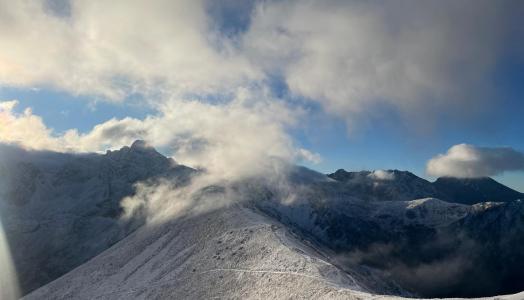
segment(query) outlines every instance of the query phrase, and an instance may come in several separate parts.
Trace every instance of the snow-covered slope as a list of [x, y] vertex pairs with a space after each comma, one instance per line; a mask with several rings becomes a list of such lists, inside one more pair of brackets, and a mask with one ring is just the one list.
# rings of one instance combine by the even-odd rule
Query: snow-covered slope
[[[143, 227], [93, 259], [51, 283], [27, 295], [24, 299], [151, 299], [367, 299], [408, 299], [394, 296], [383, 296], [375, 294], [360, 280], [364, 274], [354, 274], [343, 271], [331, 263], [327, 254], [291, 231], [280, 223], [257, 212], [237, 205], [198, 215], [189, 216], [155, 226]], [[496, 297], [501, 300], [515, 300], [524, 298], [522, 294]], [[374, 279], [377, 286], [380, 280], [369, 274], [367, 280]]]
[[[481, 203], [472, 206], [447, 202], [432, 198], [404, 201], [373, 201], [357, 198], [352, 192], [346, 193], [346, 185], [319, 177], [309, 182], [291, 179], [284, 189], [278, 189], [274, 182], [243, 184], [243, 195], [252, 195], [252, 203], [261, 210], [310, 237], [318, 243], [334, 251], [338, 265], [350, 270], [360, 270], [363, 266], [373, 268], [386, 282], [395, 283], [416, 294], [437, 297], [462, 296], [466, 297], [501, 294], [523, 291], [524, 285], [521, 279], [524, 274], [524, 204], [519, 200], [503, 203]], [[384, 293], [376, 288], [372, 288], [375, 292]]]
[[321, 255], [298, 239], [280, 224], [249, 210], [235, 205], [196, 216], [190, 216], [156, 226], [142, 228], [95, 258], [64, 276], [28, 295], [25, 299], [206, 299], [214, 298], [227, 299], [265, 299], [302, 298], [313, 299], [328, 298], [361, 299], [361, 295], [355, 292], [366, 290], [348, 274], [328, 263]]
[[442, 198], [442, 196], [436, 188], [428, 181], [418, 177], [410, 172], [395, 170], [380, 170], [374, 171], [348, 172], [340, 168], [334, 173], [327, 175], [345, 185], [347, 193], [364, 200], [381, 201], [405, 201], [430, 197]]

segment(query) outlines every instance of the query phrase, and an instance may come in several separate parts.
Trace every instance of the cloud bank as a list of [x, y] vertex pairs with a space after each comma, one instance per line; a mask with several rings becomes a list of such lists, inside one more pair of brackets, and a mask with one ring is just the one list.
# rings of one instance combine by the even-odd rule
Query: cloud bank
[[33, 114], [31, 109], [27, 108], [20, 114], [15, 113], [14, 109], [18, 104], [18, 100], [12, 100], [0, 102], [0, 142], [9, 143], [19, 143], [27, 148], [34, 149], [61, 150], [56, 140], [51, 137], [52, 130], [46, 127], [43, 121], [40, 117]]
[[203, 1], [168, 1], [164, 0], [142, 1], [96, 1], [75, 0], [61, 2], [68, 7], [59, 13], [49, 4], [57, 1], [0, 1], [0, 36], [0, 82], [7, 85], [21, 87], [46, 85], [76, 94], [96, 95], [106, 100], [120, 101], [134, 93], [151, 94], [168, 93], [205, 93], [220, 91], [225, 87], [237, 86], [247, 79], [256, 79], [258, 75], [230, 44], [227, 37], [221, 37], [210, 25]]
[[29, 149], [40, 150], [50, 150], [66, 152], [98, 152], [130, 145], [134, 140], [141, 139], [171, 155], [179, 162], [191, 166], [204, 168], [211, 172], [219, 173], [228, 178], [253, 174], [268, 166], [268, 160], [275, 159], [290, 161], [304, 161], [318, 162], [320, 156], [294, 144], [292, 139], [287, 133], [287, 127], [295, 125], [297, 112], [291, 110], [284, 104], [269, 100], [261, 101], [262, 94], [253, 95], [246, 91], [239, 91], [234, 100], [225, 104], [211, 104], [195, 101], [171, 99], [163, 104], [157, 114], [148, 116], [144, 119], [125, 118], [121, 119], [112, 119], [96, 126], [89, 132], [82, 134], [73, 129], [62, 133], [55, 133], [45, 125], [41, 118], [26, 108], [21, 114], [14, 111], [18, 101], [0, 102], [0, 141], [19, 145]]
[[431, 159], [427, 164], [427, 173], [432, 176], [446, 176], [468, 178], [495, 176], [507, 171], [524, 171], [524, 153], [520, 152], [508, 147], [500, 147], [496, 148], [484, 147], [478, 147], [466, 144], [459, 144], [450, 148], [446, 154], [441, 154]]
[[251, 27], [244, 37], [244, 46], [249, 57], [272, 72], [281, 73], [292, 92], [322, 104], [329, 113], [348, 119], [371, 113], [381, 105], [389, 105], [408, 115], [413, 119], [417, 113], [437, 112], [448, 106], [459, 106], [482, 100], [474, 91], [482, 88], [483, 76], [493, 68], [507, 32], [504, 19], [507, 15], [506, 7], [483, 1], [368, 1], [364, 2], [340, 1], [280, 1], [258, 6], [254, 14]]
[[518, 31], [513, 30], [520, 12], [524, 12], [524, 5], [506, 1], [359, 1], [255, 1], [236, 6], [227, 1], [219, 5], [213, 1], [119, 0], [109, 2], [96, 0], [46, 1], [0, 1], [0, 84], [21, 87], [50, 86], [76, 94], [96, 96], [100, 100], [124, 101], [131, 95], [141, 94], [151, 101], [150, 95], [207, 95], [228, 94], [231, 89], [267, 84], [273, 78], [279, 78], [291, 94], [321, 104], [327, 112], [350, 121], [361, 114], [370, 114], [382, 105], [391, 106], [413, 119], [420, 112], [434, 112], [481, 101], [489, 81], [484, 80], [502, 55], [519, 40]]

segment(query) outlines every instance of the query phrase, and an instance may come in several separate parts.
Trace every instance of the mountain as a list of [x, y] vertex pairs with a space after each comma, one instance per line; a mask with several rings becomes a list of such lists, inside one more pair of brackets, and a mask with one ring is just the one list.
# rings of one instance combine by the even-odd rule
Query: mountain
[[331, 178], [343, 183], [347, 188], [347, 193], [355, 196], [359, 198], [374, 201], [405, 201], [430, 197], [443, 198], [435, 187], [428, 181], [406, 171], [392, 170], [364, 171], [356, 172], [350, 172], [340, 169], [333, 173], [327, 176]]
[[[503, 203], [484, 203], [469, 205], [448, 202], [433, 198], [429, 198], [406, 201], [371, 201], [341, 194], [339, 189], [318, 187], [332, 183], [318, 182], [307, 184], [310, 188], [300, 187], [294, 190], [293, 195], [281, 194], [268, 186], [266, 191], [252, 193], [266, 195], [263, 202], [258, 196], [253, 202], [261, 210], [300, 232], [316, 243], [331, 250], [333, 262], [344, 270], [355, 272], [365, 277], [365, 270], [373, 270], [373, 278], [379, 278], [383, 281], [396, 284], [405, 292], [424, 297], [470, 297], [491, 296], [522, 291], [524, 286], [521, 280], [524, 268], [524, 244], [522, 240], [524, 233], [524, 203], [520, 200]], [[391, 289], [384, 291], [376, 286], [373, 290], [379, 293], [402, 294]], [[292, 198], [292, 202], [281, 200]]]
[[[284, 164], [262, 175], [231, 181], [207, 181], [205, 173], [180, 165], [140, 141], [131, 146], [101, 154], [67, 154], [27, 151], [7, 146], [0, 148], [0, 215], [26, 299], [72, 299], [257, 298], [382, 299], [399, 299], [403, 297], [475, 297], [517, 293], [523, 290], [524, 262], [524, 203], [520, 200], [463, 204], [432, 197], [425, 193], [440, 193], [433, 184], [404, 171], [356, 172], [338, 171], [327, 176], [306, 168]], [[133, 214], [125, 213], [126, 199], [139, 199], [133, 206]], [[496, 297], [502, 299], [523, 299], [524, 293]]]
[[440, 192], [448, 196], [447, 199], [454, 199], [458, 202], [466, 204], [472, 204], [491, 201], [494, 202], [505, 202], [520, 199], [524, 199], [524, 194], [523, 194], [505, 186], [490, 178], [464, 178], [442, 177], [436, 180], [433, 184]]
[[154, 227], [143, 227], [92, 260], [57, 280], [31, 293], [24, 299], [169, 299], [207, 299], [212, 298], [235, 299], [255, 298], [260, 299], [273, 299], [294, 298], [315, 299], [328, 297], [350, 299], [363, 299], [364, 287], [358, 285], [351, 276], [329, 263], [322, 255], [295, 236], [282, 225], [262, 215], [238, 206], [234, 206], [195, 216], [180, 219]]
[[12, 249], [16, 249], [12, 254], [18, 274], [22, 292], [28, 292], [55, 279], [92, 258], [126, 236], [144, 222], [137, 217], [130, 222], [123, 222], [120, 217], [122, 210], [120, 203], [122, 199], [134, 193], [134, 183], [159, 177], [164, 177], [181, 184], [187, 181], [194, 170], [177, 164], [138, 140], [130, 147], [125, 147], [117, 151], [108, 151], [105, 155], [93, 154], [69, 154], [27, 151], [8, 146], [0, 146], [0, 219], [4, 226], [6, 236]]
[[449, 202], [468, 204], [474, 204], [484, 202], [506, 202], [524, 198], [524, 194], [511, 189], [490, 178], [464, 178], [442, 177], [438, 178], [435, 182], [430, 182], [406, 171], [392, 170], [387, 170], [351, 172], [340, 169], [333, 173], [327, 176], [345, 184], [348, 193], [360, 198], [373, 201], [403, 201], [430, 197], [440, 199]]

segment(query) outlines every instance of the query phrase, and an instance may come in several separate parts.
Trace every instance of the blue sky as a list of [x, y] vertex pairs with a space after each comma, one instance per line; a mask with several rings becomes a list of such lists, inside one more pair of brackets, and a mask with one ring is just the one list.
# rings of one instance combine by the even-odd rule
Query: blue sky
[[[454, 161], [480, 176], [491, 176], [512, 187], [524, 192], [524, 173], [519, 154], [524, 151], [524, 120], [524, 48], [517, 40], [522, 36], [517, 13], [523, 6], [501, 1], [500, 5], [487, 1], [471, 10], [469, 3], [437, 2], [418, 4], [402, 1], [397, 6], [382, 2], [362, 3], [273, 1], [259, 2], [183, 2], [168, 5], [161, 1], [124, 8], [95, 2], [72, 1], [62, 12], [63, 1], [55, 5], [36, 1], [29, 9], [12, 5], [6, 10], [16, 16], [12, 25], [22, 34], [8, 36], [5, 42], [21, 51], [0, 51], [0, 59], [7, 66], [0, 74], [0, 102], [15, 99], [19, 102], [9, 114], [20, 121], [11, 128], [26, 128], [22, 110], [28, 107], [53, 132], [45, 144], [27, 143], [28, 147], [58, 149], [75, 147], [63, 135], [69, 128], [79, 131], [73, 140], [85, 146], [81, 150], [98, 150], [108, 146], [118, 146], [136, 137], [151, 138], [160, 136], [156, 128], [165, 128], [156, 145], [167, 155], [188, 155], [188, 149], [199, 149], [198, 145], [226, 145], [224, 149], [200, 153], [190, 158], [213, 156], [243, 144], [236, 141], [254, 134], [246, 130], [256, 120], [259, 132], [265, 130], [263, 145], [273, 145], [267, 154], [288, 157], [319, 171], [378, 169], [408, 170], [431, 180], [438, 175], [454, 175], [448, 165]], [[171, 128], [185, 126], [198, 117], [190, 114], [191, 100], [202, 104], [202, 113], [223, 114], [224, 119], [239, 115], [242, 119], [225, 122], [218, 117], [221, 137], [210, 133], [212, 129], [185, 127], [180, 132]], [[462, 143], [474, 146], [475, 162], [448, 154], [439, 163], [439, 171], [427, 172], [427, 161]], [[116, 124], [125, 131], [113, 144], [104, 129]], [[295, 156], [295, 146], [322, 157], [320, 162]], [[496, 153], [502, 146], [516, 152], [516, 163]], [[51, 33], [45, 38], [37, 36], [20, 37], [32, 27]], [[107, 28], [107, 22], [123, 16], [125, 20], [118, 29]], [[20, 133], [14, 137], [6, 135], [4, 141], [31, 140]], [[266, 155], [267, 150], [246, 146], [246, 151]], [[237, 122], [247, 128], [239, 133], [228, 125]], [[409, 14], [401, 8], [408, 3], [416, 14]], [[104, 130], [94, 133], [93, 128], [101, 123]], [[318, 26], [307, 22], [312, 16], [318, 20]], [[143, 26], [144, 33], [134, 31], [137, 25]], [[159, 120], [147, 121], [147, 116], [157, 116]], [[184, 114], [171, 117], [179, 108]], [[167, 13], [165, 5], [171, 6], [173, 14]], [[144, 13], [143, 23], [134, 23]], [[89, 31], [85, 20], [91, 20]], [[455, 13], [462, 17], [451, 19]]]

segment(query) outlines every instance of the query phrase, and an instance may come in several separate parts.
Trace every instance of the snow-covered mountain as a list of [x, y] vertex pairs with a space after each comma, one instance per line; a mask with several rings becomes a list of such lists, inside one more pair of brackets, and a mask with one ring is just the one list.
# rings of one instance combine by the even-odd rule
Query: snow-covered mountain
[[362, 199], [381, 201], [403, 201], [431, 197], [454, 203], [473, 204], [484, 202], [506, 202], [524, 198], [524, 194], [516, 191], [497, 182], [491, 178], [465, 178], [443, 177], [437, 178], [436, 182], [430, 182], [415, 175], [407, 171], [391, 170], [386, 170], [351, 172], [340, 169], [334, 173], [327, 175], [331, 178], [343, 183], [347, 188], [347, 193]]
[[336, 180], [344, 185], [347, 193], [355, 196], [361, 199], [376, 201], [405, 201], [430, 197], [443, 198], [435, 186], [430, 182], [415, 175], [407, 171], [391, 170], [364, 171], [356, 172], [350, 172], [340, 169], [334, 173], [327, 175], [331, 178]]
[[[524, 270], [524, 202], [520, 200], [503, 203], [483, 203], [472, 205], [452, 203], [433, 198], [429, 198], [406, 201], [369, 201], [345, 195], [333, 188], [330, 182], [316, 183], [310, 188], [298, 188], [298, 194], [293, 194], [293, 202], [281, 202], [279, 198], [289, 199], [289, 195], [280, 195], [267, 188], [265, 201], [253, 201], [261, 210], [294, 228], [317, 243], [332, 250], [337, 266], [365, 275], [363, 268], [373, 270], [374, 277], [380, 277], [383, 281], [397, 284], [405, 290], [419, 296], [436, 297], [475, 297], [516, 292], [524, 289], [522, 278]], [[380, 293], [395, 293], [394, 289], [387, 291], [375, 286], [374, 291]]]
[[142, 220], [135, 218], [132, 223], [124, 222], [119, 218], [121, 211], [120, 200], [134, 193], [133, 184], [145, 180], [151, 180], [155, 177], [162, 176], [183, 184], [194, 170], [174, 163], [140, 141], [118, 151], [108, 152], [104, 155], [92, 154], [75, 155], [46, 152], [33, 152], [3, 145], [0, 151], [0, 219], [4, 225], [10, 247], [17, 250], [12, 253], [22, 290], [28, 292], [62, 275], [100, 253], [127, 235], [137, 226], [142, 225]]
[[57, 280], [31, 293], [26, 299], [169, 299], [208, 299], [212, 298], [233, 299], [258, 298], [262, 299], [303, 298], [313, 299], [332, 296], [349, 299], [358, 299], [359, 292], [365, 291], [351, 276], [327, 262], [323, 256], [291, 233], [279, 223], [245, 208], [234, 205], [204, 214], [183, 218], [152, 227], [143, 227], [92, 260]]
[[[471, 205], [458, 203], [461, 199], [438, 199], [441, 192], [434, 185], [408, 172], [397, 171], [349, 172], [341, 170], [328, 176], [298, 166], [280, 166], [271, 173], [240, 180], [195, 184], [204, 173], [175, 163], [140, 141], [130, 146], [108, 153], [76, 155], [25, 151], [9, 146], [2, 146], [0, 158], [0, 219], [4, 225], [23, 291], [28, 299], [73, 299], [258, 298], [303, 298], [378, 299], [395, 297], [375, 295], [442, 297], [460, 296], [465, 297], [515, 293], [524, 290], [524, 283], [520, 280], [524, 275], [524, 205], [521, 200], [502, 199], [507, 202], [488, 202]], [[122, 198], [141, 198], [133, 214], [123, 217]], [[137, 182], [144, 182], [149, 189], [137, 190]], [[523, 293], [499, 299], [523, 299]], [[171, 217], [153, 218], [151, 214], [160, 213]], [[174, 208], [183, 213], [166, 214]]]

